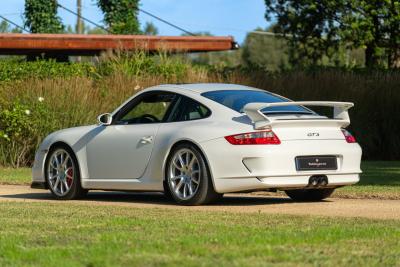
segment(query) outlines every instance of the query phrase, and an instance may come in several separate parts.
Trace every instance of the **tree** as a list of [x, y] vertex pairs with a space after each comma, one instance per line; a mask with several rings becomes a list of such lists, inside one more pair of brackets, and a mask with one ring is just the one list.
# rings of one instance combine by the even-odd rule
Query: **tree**
[[4, 20], [0, 23], [0, 33], [6, 33], [10, 32], [10, 26], [8, 22]]
[[115, 34], [138, 34], [141, 32], [139, 22], [137, 17], [138, 15], [138, 4], [139, 0], [98, 0], [97, 4], [104, 14], [104, 19], [107, 25], [108, 25], [109, 31]]
[[257, 28], [253, 31], [248, 33], [242, 47], [242, 58], [245, 65], [263, 68], [272, 71], [280, 69], [288, 68], [289, 66], [287, 51], [287, 41], [279, 34], [273, 34], [274, 26], [273, 26], [265, 30], [261, 28]]
[[158, 35], [158, 28], [151, 22], [146, 22], [143, 32], [146, 35]]
[[22, 31], [21, 29], [16, 27], [14, 28], [12, 28], [10, 24], [7, 21], [3, 20], [0, 23], [0, 33], [21, 33]]
[[365, 48], [365, 62], [367, 67], [375, 67], [382, 64], [381, 57], [387, 57], [388, 67], [400, 67], [400, 3], [396, 0], [322, 0], [318, 1], [310, 0], [265, 0], [266, 6], [266, 19], [271, 21], [276, 19], [278, 27], [288, 41], [290, 54], [290, 59], [296, 63], [317, 65], [324, 56], [331, 56], [344, 46], [349, 49]]
[[61, 18], [57, 14], [57, 9], [58, 5], [57, 0], [25, 0], [25, 10], [24, 14], [25, 18], [25, 26], [30, 29], [31, 33], [62, 33], [64, 30], [64, 26], [61, 21]]

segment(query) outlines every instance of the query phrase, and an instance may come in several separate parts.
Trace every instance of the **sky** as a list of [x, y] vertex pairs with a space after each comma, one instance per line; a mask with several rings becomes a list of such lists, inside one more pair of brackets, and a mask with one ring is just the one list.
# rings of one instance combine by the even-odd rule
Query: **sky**
[[[264, 17], [265, 7], [264, 0], [140, 0], [140, 7], [144, 10], [160, 17], [182, 28], [191, 32], [207, 31], [214, 35], [223, 36], [229, 35], [234, 37], [238, 43], [242, 43], [246, 35], [246, 32], [251, 31], [258, 27], [267, 27], [268, 23]], [[23, 24], [24, 0], [0, 0], [0, 14], [13, 21], [21, 25]], [[103, 16], [96, 4], [96, 0], [82, 0], [83, 4], [82, 16], [97, 23], [102, 24]], [[154, 23], [159, 30], [159, 35], [181, 35], [180, 31], [152, 18], [145, 14], [139, 12], [139, 20], [142, 26], [148, 21]], [[64, 24], [75, 25], [76, 21], [76, 16], [61, 9], [58, 9], [59, 15], [62, 19]], [[60, 4], [76, 12], [76, 0], [59, 0]]]

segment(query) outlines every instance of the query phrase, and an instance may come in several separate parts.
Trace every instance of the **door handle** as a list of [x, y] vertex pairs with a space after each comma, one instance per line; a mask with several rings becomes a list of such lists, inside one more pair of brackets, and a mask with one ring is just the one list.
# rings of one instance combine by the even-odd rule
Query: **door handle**
[[140, 143], [145, 144], [149, 144], [153, 142], [153, 136], [146, 136], [144, 137], [143, 137], [140, 139]]

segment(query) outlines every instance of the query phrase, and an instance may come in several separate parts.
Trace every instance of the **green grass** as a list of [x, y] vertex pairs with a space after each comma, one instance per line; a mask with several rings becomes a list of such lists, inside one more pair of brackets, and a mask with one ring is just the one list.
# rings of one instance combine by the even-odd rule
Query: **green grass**
[[[334, 196], [344, 198], [370, 198], [393, 199], [400, 199], [400, 161], [364, 161], [362, 164], [363, 173], [360, 181], [357, 185], [340, 188], [335, 191]], [[22, 184], [26, 185], [30, 184], [31, 178], [31, 172], [29, 168], [20, 168], [16, 169], [8, 168], [0, 168], [0, 184]]]
[[31, 169], [29, 168], [10, 168], [0, 167], [0, 184], [5, 184], [20, 185], [18, 184], [26, 185], [30, 184], [31, 180]]
[[362, 167], [363, 172], [359, 183], [353, 186], [343, 187], [336, 190], [334, 196], [345, 198], [370, 198], [393, 199], [400, 199], [400, 161], [366, 161], [362, 163]]
[[186, 209], [177, 210], [148, 208], [142, 209], [123, 207], [57, 203], [46, 203], [1, 202], [0, 207], [0, 266], [263, 266], [267, 265], [304, 266], [393, 266], [399, 264], [400, 246], [400, 221], [277, 215], [258, 213], [251, 214], [196, 211], [188, 213]]

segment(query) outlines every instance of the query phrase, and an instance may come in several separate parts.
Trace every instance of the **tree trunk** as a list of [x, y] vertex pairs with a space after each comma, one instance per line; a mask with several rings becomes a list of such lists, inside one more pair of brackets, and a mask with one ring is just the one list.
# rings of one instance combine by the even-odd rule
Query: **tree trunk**
[[388, 57], [388, 64], [389, 68], [396, 69], [400, 68], [400, 47], [393, 47], [395, 48], [391, 48]]
[[378, 67], [378, 58], [375, 54], [375, 50], [376, 46], [373, 44], [368, 44], [366, 49], [365, 52], [365, 66], [368, 68], [374, 68]]

